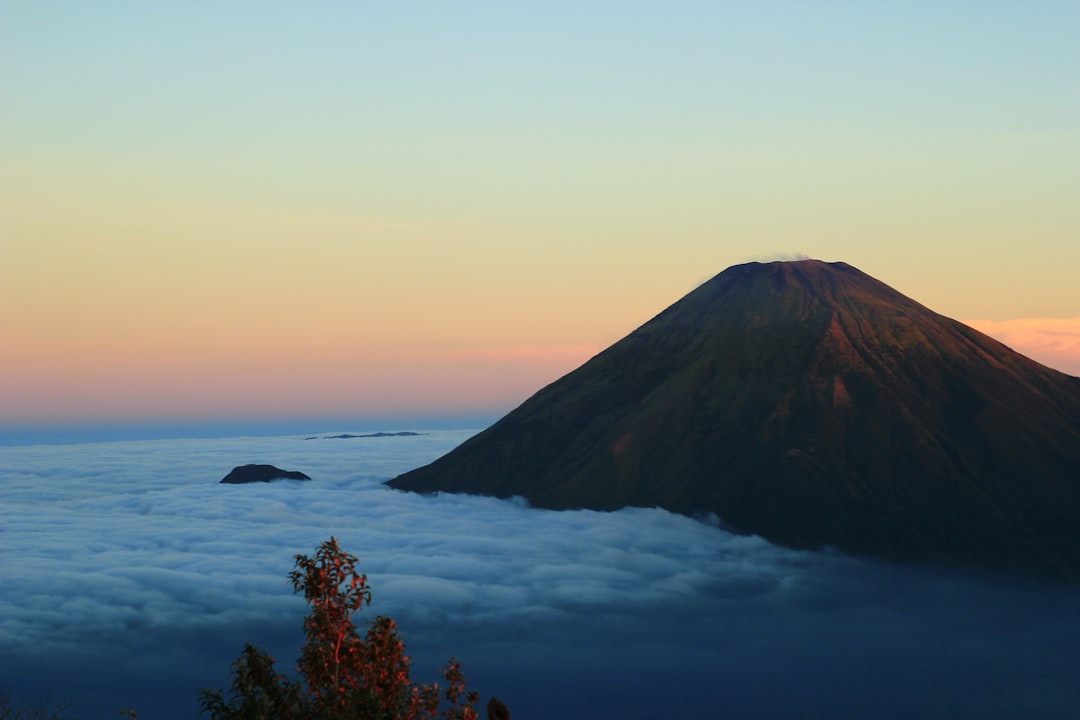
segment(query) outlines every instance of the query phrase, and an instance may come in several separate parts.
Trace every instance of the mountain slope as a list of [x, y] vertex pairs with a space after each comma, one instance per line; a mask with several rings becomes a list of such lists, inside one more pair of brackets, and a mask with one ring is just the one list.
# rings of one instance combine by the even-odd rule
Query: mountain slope
[[663, 507], [681, 513], [715, 512], [728, 526], [794, 547], [834, 546], [854, 554], [982, 565], [1080, 579], [1080, 380], [1035, 363], [975, 330], [937, 314], [847, 264], [810, 261], [737, 265], [714, 277], [619, 342], [539, 392], [500, 421], [439, 460], [390, 481], [400, 489], [523, 496], [540, 507], [614, 509], [630, 505]]

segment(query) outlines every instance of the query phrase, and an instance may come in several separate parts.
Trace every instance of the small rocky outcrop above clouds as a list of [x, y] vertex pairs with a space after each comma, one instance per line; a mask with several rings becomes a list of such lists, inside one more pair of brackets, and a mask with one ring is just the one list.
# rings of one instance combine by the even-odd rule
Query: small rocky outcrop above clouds
[[310, 477], [300, 471], [287, 471], [268, 464], [248, 464], [235, 468], [219, 482], [223, 484], [243, 484], [261, 482], [269, 482], [282, 479], [309, 481]]

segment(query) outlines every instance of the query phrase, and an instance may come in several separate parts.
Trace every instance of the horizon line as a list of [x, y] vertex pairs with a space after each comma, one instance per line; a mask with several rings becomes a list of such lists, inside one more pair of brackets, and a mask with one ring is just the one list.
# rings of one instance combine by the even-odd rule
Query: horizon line
[[433, 413], [427, 414], [400, 414], [281, 418], [231, 418], [179, 419], [159, 418], [142, 420], [62, 421], [46, 421], [22, 423], [0, 422], [0, 447], [77, 444], [111, 442], [193, 439], [216, 439], [238, 437], [268, 437], [294, 435], [319, 435], [324, 433], [426, 430], [480, 430], [492, 424], [505, 413]]

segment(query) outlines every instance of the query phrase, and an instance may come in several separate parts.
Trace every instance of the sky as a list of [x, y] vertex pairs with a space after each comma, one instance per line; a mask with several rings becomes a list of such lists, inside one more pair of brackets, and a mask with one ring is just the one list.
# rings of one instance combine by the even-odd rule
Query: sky
[[[473, 433], [471, 429], [402, 437], [305, 440], [305, 436], [93, 443], [3, 448], [0, 476], [2, 547], [0, 564], [0, 690], [12, 693], [16, 708], [50, 698], [63, 717], [109, 718], [126, 708], [156, 720], [189, 720], [197, 716], [196, 690], [229, 687], [228, 666], [249, 642], [268, 650], [284, 673], [294, 667], [305, 607], [286, 579], [296, 553], [309, 554], [333, 534], [368, 576], [373, 602], [356, 619], [359, 628], [378, 613], [397, 620], [418, 681], [430, 681], [453, 654], [484, 703], [495, 694], [520, 718], [771, 718], [921, 720], [1036, 718], [1074, 720], [1080, 697], [1075, 658], [1080, 636], [1080, 589], [789, 550], [658, 509], [633, 508], [614, 512], [538, 510], [519, 500], [445, 494], [428, 496], [391, 490], [382, 481], [440, 456]], [[311, 482], [220, 485], [230, 468], [253, 460], [307, 473]]]
[[1060, 1], [852, 2], [179, 2], [0, 0], [0, 425], [406, 415], [503, 414], [731, 264], [804, 255], [852, 264], [944, 315], [972, 324], [1045, 363], [1080, 376], [1080, 43], [1080, 3]]

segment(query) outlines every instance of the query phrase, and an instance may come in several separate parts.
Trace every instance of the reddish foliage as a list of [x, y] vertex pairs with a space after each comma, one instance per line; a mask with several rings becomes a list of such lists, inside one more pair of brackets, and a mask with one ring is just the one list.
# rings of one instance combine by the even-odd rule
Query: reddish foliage
[[227, 702], [219, 690], [204, 690], [200, 693], [202, 709], [214, 720], [283, 720], [292, 718], [331, 719], [415, 720], [442, 718], [446, 720], [477, 720], [477, 693], [465, 690], [466, 682], [459, 663], [452, 657], [442, 673], [447, 685], [413, 683], [410, 676], [410, 661], [393, 619], [379, 615], [370, 623], [366, 635], [361, 639], [351, 617], [372, 601], [366, 576], [356, 572], [357, 558], [342, 551], [335, 537], [320, 546], [313, 557], [296, 555], [296, 568], [289, 575], [296, 593], [302, 592], [311, 609], [304, 621], [306, 639], [297, 666], [300, 681], [290, 681], [274, 671], [273, 659], [249, 644], [234, 665], [233, 697]]

